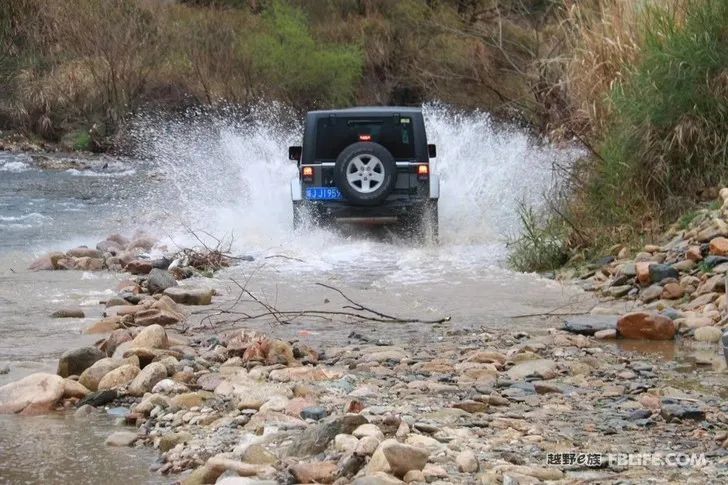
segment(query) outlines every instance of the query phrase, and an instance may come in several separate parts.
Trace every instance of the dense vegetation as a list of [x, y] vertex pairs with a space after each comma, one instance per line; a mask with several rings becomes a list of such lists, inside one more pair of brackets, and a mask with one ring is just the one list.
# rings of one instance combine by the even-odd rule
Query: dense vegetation
[[522, 269], [546, 270], [562, 263], [574, 251], [606, 247], [616, 241], [632, 240], [655, 233], [666, 221], [690, 209], [710, 187], [726, 182], [728, 123], [728, 2], [722, 0], [319, 0], [15, 0], [0, 3], [0, 128], [82, 149], [106, 149], [130, 114], [141, 109], [181, 110], [194, 105], [249, 107], [260, 100], [279, 100], [298, 109], [359, 104], [414, 104], [435, 100], [463, 109], [479, 108], [529, 126], [553, 139], [579, 139], [593, 154], [573, 167], [563, 167], [566, 186], [551, 198], [548, 215], [523, 208], [524, 237], [515, 242], [514, 265]]

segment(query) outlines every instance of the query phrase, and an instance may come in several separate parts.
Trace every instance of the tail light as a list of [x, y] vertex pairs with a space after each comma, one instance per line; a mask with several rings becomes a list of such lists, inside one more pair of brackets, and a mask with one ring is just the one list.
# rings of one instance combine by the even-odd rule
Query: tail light
[[312, 182], [314, 178], [314, 171], [313, 167], [309, 166], [306, 166], [302, 167], [302, 178], [303, 180], [308, 182]]
[[417, 171], [418, 177], [420, 180], [424, 180], [428, 179], [429, 175], [429, 165], [427, 164], [419, 164], [417, 167]]

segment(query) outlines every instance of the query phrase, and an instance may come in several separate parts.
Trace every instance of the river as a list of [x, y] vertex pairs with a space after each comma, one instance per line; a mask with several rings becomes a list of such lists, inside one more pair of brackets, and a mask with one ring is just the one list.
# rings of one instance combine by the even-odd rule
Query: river
[[[225, 241], [232, 253], [255, 258], [221, 272], [208, 284], [231, 296], [236, 290], [230, 279], [251, 279], [249, 288], [284, 310], [336, 305], [338, 296], [315, 283], [324, 283], [341, 289], [349, 296], [391, 314], [428, 318], [451, 316], [453, 329], [536, 328], [541, 320], [511, 317], [549, 311], [567, 304], [581, 308], [591, 300], [579, 290], [533, 275], [518, 274], [505, 269], [506, 239], [519, 231], [516, 208], [522, 200], [538, 206], [542, 197], [556, 182], [552, 169], [553, 163], [568, 163], [579, 155], [578, 149], [552, 147], [515, 128], [496, 124], [485, 114], [456, 115], [440, 107], [426, 107], [429, 140], [437, 144], [439, 156], [433, 168], [442, 175], [440, 245], [418, 246], [388, 233], [338, 232], [319, 229], [292, 230], [288, 180], [295, 175], [295, 166], [285, 159], [286, 146], [296, 142], [300, 129], [278, 126], [262, 113], [242, 124], [218, 117], [188, 118], [175, 124], [140, 120], [134, 133], [137, 148], [124, 158], [82, 158], [81, 162], [51, 155], [52, 169], [40, 168], [37, 155], [0, 152], [0, 368], [9, 371], [0, 376], [0, 385], [39, 370], [54, 371], [58, 356], [66, 349], [94, 342], [80, 332], [103, 312], [98, 301], [112, 294], [120, 275], [108, 273], [26, 271], [29, 261], [48, 250], [65, 250], [80, 244], [93, 245], [109, 233], [143, 229], [160, 237], [169, 249], [196, 243], [188, 228], [211, 244], [216, 244], [209, 234]], [[156, 482], [162, 479], [147, 470], [156, 455], [148, 450], [108, 450], [102, 441], [114, 426], [111, 418], [98, 418], [93, 429], [69, 416], [29, 418], [0, 417], [0, 482], [21, 483], [72, 481], [77, 483]], [[308, 336], [316, 346], [345, 337], [352, 329], [329, 322], [303, 321], [293, 328], [271, 331]], [[402, 342], [428, 336], [427, 327], [411, 325], [394, 328], [372, 325], [359, 329], [381, 338]], [[48, 316], [57, 308], [71, 305], [83, 306], [88, 318], [55, 320]]]

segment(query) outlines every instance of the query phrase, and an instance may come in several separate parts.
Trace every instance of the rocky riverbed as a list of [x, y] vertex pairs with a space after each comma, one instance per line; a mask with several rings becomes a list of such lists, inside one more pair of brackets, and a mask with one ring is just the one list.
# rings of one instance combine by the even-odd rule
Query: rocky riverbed
[[[71, 348], [61, 356], [56, 373], [36, 373], [0, 388], [0, 412], [28, 415], [59, 413], [90, 422], [101, 413], [115, 415], [119, 429], [108, 436], [106, 446], [158, 449], [159, 457], [152, 468], [163, 479], [188, 483], [501, 483], [649, 481], [724, 482], [728, 474], [728, 412], [725, 365], [715, 358], [692, 364], [626, 351], [612, 342], [641, 342], [645, 340], [610, 340], [572, 333], [578, 320], [562, 331], [560, 318], [546, 316], [539, 327], [491, 326], [465, 327], [438, 314], [379, 323], [377, 319], [396, 318], [377, 305], [363, 305], [343, 294], [345, 311], [313, 310], [303, 328], [292, 311], [283, 311], [243, 283], [222, 286], [219, 279], [201, 277], [228, 266], [256, 265], [252, 258], [230, 258], [209, 250], [168, 251], [146, 233], [128, 237], [113, 235], [94, 246], [47, 254], [30, 265], [36, 270], [124, 271], [116, 294], [103, 299], [104, 317], [85, 330], [99, 337], [96, 345]], [[637, 464], [626, 455], [683, 453], [679, 462]], [[329, 318], [337, 328], [337, 338], [317, 333], [311, 319]], [[79, 308], [58, 308], [56, 318], [79, 318]], [[699, 343], [709, 355], [718, 356], [716, 343]], [[417, 329], [411, 335], [395, 327]]]

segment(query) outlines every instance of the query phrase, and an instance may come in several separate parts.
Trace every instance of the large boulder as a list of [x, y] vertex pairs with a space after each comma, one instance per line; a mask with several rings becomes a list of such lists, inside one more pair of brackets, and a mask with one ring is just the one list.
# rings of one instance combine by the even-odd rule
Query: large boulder
[[157, 362], [152, 362], [143, 368], [130, 383], [128, 387], [129, 394], [136, 396], [143, 396], [146, 392], [150, 392], [156, 384], [167, 377], [167, 369], [164, 364]]
[[130, 347], [141, 348], [154, 348], [163, 349], [167, 348], [169, 344], [167, 335], [163, 327], [157, 324], [153, 324], [144, 328], [143, 328], [139, 334], [132, 340]]
[[211, 304], [213, 294], [212, 290], [203, 288], [175, 287], [165, 289], [163, 293], [177, 303], [188, 305], [207, 305]]
[[107, 373], [98, 383], [98, 390], [115, 389], [125, 386], [131, 382], [140, 372], [140, 368], [130, 364], [126, 364]]
[[96, 362], [106, 357], [105, 354], [97, 348], [89, 346], [67, 351], [60, 357], [58, 365], [57, 374], [62, 377], [67, 377], [71, 375], [75, 375], [79, 376]]
[[177, 282], [168, 270], [153, 268], [150, 272], [147, 281], [147, 286], [150, 294], [160, 293], [166, 290], [166, 289], [178, 286]]
[[630, 339], [669, 340], [674, 338], [676, 331], [676, 327], [673, 321], [668, 317], [653, 313], [645, 312], [634, 312], [623, 315], [617, 322], [617, 331], [622, 337]]
[[64, 396], [65, 384], [64, 378], [57, 375], [42, 373], [36, 373], [19, 380], [0, 387], [0, 414], [20, 413], [27, 415], [43, 414], [54, 410], [58, 402]]
[[92, 391], [96, 391], [101, 380], [105, 375], [126, 363], [120, 359], [104, 358], [97, 361], [82, 373], [79, 378], [79, 382], [85, 387]]

